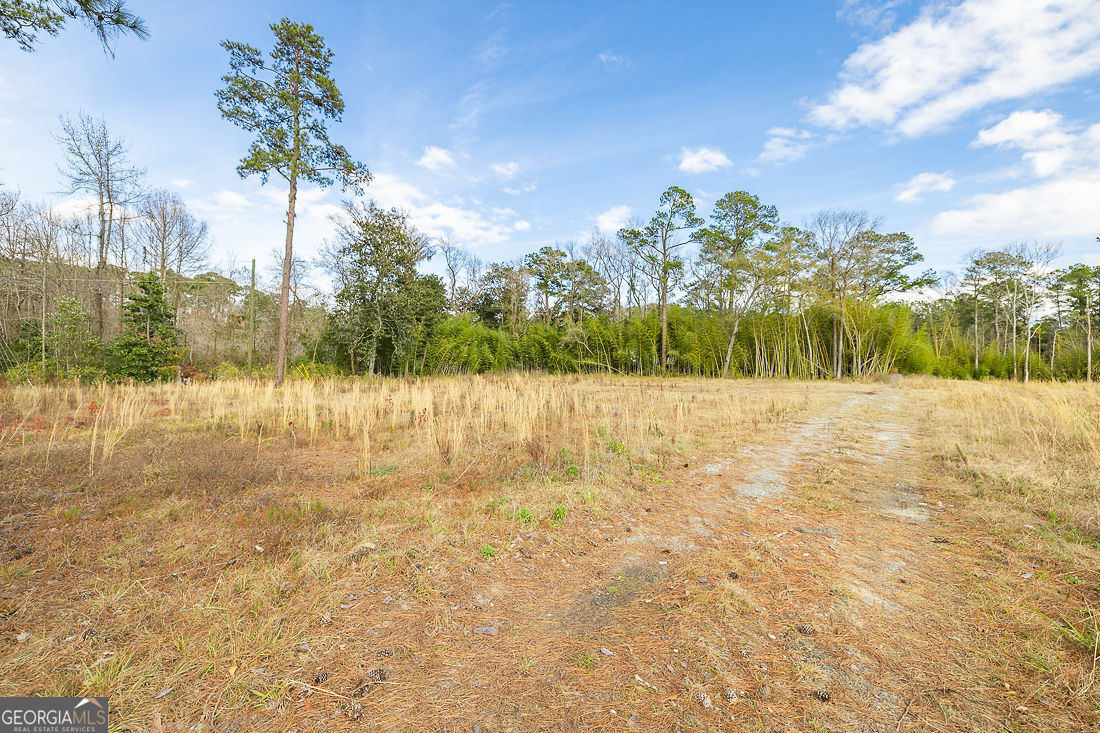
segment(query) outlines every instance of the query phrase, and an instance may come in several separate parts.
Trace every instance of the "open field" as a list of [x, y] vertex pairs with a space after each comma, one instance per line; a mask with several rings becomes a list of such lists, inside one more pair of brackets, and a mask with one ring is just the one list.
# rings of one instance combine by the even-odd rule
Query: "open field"
[[1097, 649], [1100, 608], [1100, 389], [1084, 385], [953, 382], [913, 378], [866, 382], [788, 382], [505, 376], [488, 378], [291, 382], [284, 389], [233, 381], [189, 385], [17, 387], [0, 391], [0, 570], [0, 694], [93, 694], [110, 696], [114, 729], [142, 731], [440, 730], [444, 731], [621, 730], [731, 731], [1080, 730], [1100, 727]]

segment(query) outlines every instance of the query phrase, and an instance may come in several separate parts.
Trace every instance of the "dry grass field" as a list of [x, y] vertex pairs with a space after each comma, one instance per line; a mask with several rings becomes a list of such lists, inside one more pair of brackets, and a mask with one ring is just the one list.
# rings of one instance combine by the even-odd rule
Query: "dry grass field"
[[15, 387], [0, 392], [0, 694], [109, 695], [114, 731], [724, 731], [1085, 730], [1100, 726], [1100, 681], [1097, 668], [1100, 578], [1100, 389], [1085, 385], [974, 383], [919, 379], [834, 383], [517, 376], [479, 378], [292, 382], [283, 389], [239, 380], [188, 385]]

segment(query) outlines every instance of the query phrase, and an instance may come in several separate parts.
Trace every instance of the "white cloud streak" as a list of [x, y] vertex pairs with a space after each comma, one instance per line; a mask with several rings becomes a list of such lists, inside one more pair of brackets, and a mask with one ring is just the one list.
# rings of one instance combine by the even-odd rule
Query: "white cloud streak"
[[626, 67], [630, 67], [630, 61], [627, 57], [617, 54], [610, 50], [606, 50], [598, 54], [596, 58], [607, 69]]
[[447, 150], [441, 147], [435, 146], [428, 146], [424, 148], [424, 154], [416, 161], [416, 165], [427, 169], [431, 171], [436, 172], [442, 169], [454, 167], [456, 163], [451, 153]]
[[840, 7], [837, 12], [837, 16], [854, 26], [865, 28], [874, 31], [883, 31], [895, 26], [897, 19], [896, 9], [907, 4], [911, 0], [841, 0]]
[[814, 136], [809, 131], [786, 127], [775, 127], [767, 131], [768, 138], [765, 143], [764, 148], [756, 160], [762, 163], [780, 164], [791, 162], [800, 159], [805, 156], [811, 146], [810, 139]]
[[905, 136], [915, 137], [937, 130], [965, 114], [999, 101], [1023, 98], [1084, 77], [1100, 69], [1100, 3], [1095, 0], [966, 0], [950, 8], [938, 3], [928, 6], [914, 21], [876, 41], [863, 44], [845, 61], [839, 88], [811, 110], [810, 119], [819, 125], [840, 130], [865, 125], [885, 125]]
[[949, 172], [942, 173], [924, 172], [917, 175], [901, 186], [901, 190], [895, 197], [895, 201], [903, 203], [915, 203], [921, 201], [926, 193], [951, 191], [955, 184], [955, 180]]
[[992, 240], [999, 238], [1056, 238], [1076, 236], [1093, 236], [1097, 230], [1096, 202], [1100, 200], [1100, 170], [1076, 172], [1032, 185], [994, 194], [981, 194], [971, 197], [963, 207], [942, 212], [933, 219], [932, 230], [936, 234]]
[[513, 179], [518, 176], [520, 169], [519, 163], [512, 162], [492, 164], [492, 170], [502, 177], [509, 179]]
[[1068, 129], [1061, 114], [1048, 109], [1040, 111], [1028, 110], [1017, 111], [992, 127], [980, 130], [971, 147], [985, 147], [1014, 148], [1026, 151], [1023, 156], [1032, 166], [1035, 173], [1040, 176], [1052, 175], [1062, 169], [1070, 160], [1079, 141]]

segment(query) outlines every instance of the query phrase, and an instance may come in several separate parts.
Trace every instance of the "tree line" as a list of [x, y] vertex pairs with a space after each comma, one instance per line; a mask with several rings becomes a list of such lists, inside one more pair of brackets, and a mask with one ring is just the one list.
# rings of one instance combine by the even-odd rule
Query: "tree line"
[[[912, 239], [861, 211], [822, 210], [797, 226], [783, 221], [775, 208], [747, 190], [720, 196], [704, 219], [689, 192], [673, 186], [658, 197], [653, 215], [613, 233], [594, 231], [581, 242], [553, 243], [512, 261], [485, 263], [467, 248], [419, 233], [407, 214], [364, 198], [346, 202], [336, 221], [336, 233], [315, 262], [290, 261], [287, 360], [297, 374], [414, 375], [533, 369], [557, 372], [818, 378], [858, 377], [895, 371], [970, 377], [1089, 379], [1093, 372], [1095, 303], [1100, 293], [1100, 268], [1079, 264], [1055, 270], [1056, 245], [1032, 242], [968, 253], [959, 274], [912, 273], [922, 259]], [[248, 271], [237, 265], [210, 268], [208, 230], [175, 194], [141, 187], [142, 171], [128, 163], [129, 149], [97, 119], [62, 120], [59, 138], [71, 191], [87, 193], [88, 209], [63, 216], [56, 207], [28, 202], [9, 190], [0, 194], [0, 273], [0, 365], [9, 381], [80, 377], [154, 379], [245, 374], [248, 354], [254, 354], [257, 375], [275, 376], [283, 263], [252, 287]], [[323, 269], [333, 284], [331, 292], [316, 291], [306, 284], [313, 269]]]

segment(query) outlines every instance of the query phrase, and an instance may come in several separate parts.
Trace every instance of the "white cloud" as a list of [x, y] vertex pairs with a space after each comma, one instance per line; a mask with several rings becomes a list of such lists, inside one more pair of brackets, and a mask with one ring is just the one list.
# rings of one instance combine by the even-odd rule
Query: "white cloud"
[[436, 146], [425, 146], [423, 155], [416, 161], [416, 165], [432, 171], [438, 171], [441, 169], [455, 166], [455, 161], [451, 153], [446, 149]]
[[1036, 174], [1042, 176], [1052, 175], [1064, 167], [1074, 154], [1074, 148], [1079, 139], [1068, 130], [1061, 114], [1048, 109], [1041, 111], [1027, 110], [1017, 111], [991, 128], [980, 130], [975, 140], [970, 144], [974, 147], [995, 146], [1001, 148], [1016, 148], [1026, 151], [1023, 158], [1031, 163]]
[[[242, 222], [253, 216], [262, 217], [266, 220], [273, 220], [280, 228], [284, 226], [287, 203], [287, 189], [277, 186], [258, 186], [249, 195], [229, 189], [222, 189], [205, 198], [188, 199], [187, 204], [200, 216], [223, 221]], [[319, 187], [303, 187], [298, 190], [296, 201], [296, 227], [305, 220], [310, 220], [315, 224], [324, 228], [330, 216], [340, 210], [333, 192]]]
[[1058, 146], [1065, 144], [1071, 137], [1063, 131], [1063, 118], [1061, 114], [1049, 109], [1043, 111], [1025, 110], [1017, 111], [992, 127], [981, 130], [973, 144], [977, 146], [1000, 145], [1014, 145], [1027, 149]]
[[732, 165], [730, 160], [721, 150], [705, 147], [692, 150], [683, 147], [680, 155], [679, 170], [691, 174], [700, 174], [714, 171]]
[[1073, 126], [1065, 122], [1061, 115], [1050, 110], [1017, 112], [996, 125], [981, 131], [973, 144], [1021, 149], [1039, 181], [1002, 192], [974, 195], [957, 208], [942, 212], [933, 219], [932, 228], [935, 233], [957, 237], [1008, 238], [1051, 238], [1081, 236], [1095, 236], [1097, 224], [1097, 203], [1100, 199], [1100, 122], [1078, 133], [1072, 133]]
[[368, 196], [383, 206], [404, 209], [410, 209], [427, 201], [428, 197], [414, 186], [401, 180], [392, 174], [382, 173], [373, 173], [371, 182], [366, 192]]
[[897, 19], [896, 8], [908, 4], [909, 0], [841, 0], [841, 5], [837, 12], [838, 17], [855, 26], [863, 27], [873, 31], [884, 31], [894, 26]]
[[[238, 190], [222, 189], [206, 195], [189, 196], [185, 200], [190, 209], [209, 224], [220, 253], [244, 260], [255, 256], [262, 264], [270, 261], [274, 252], [284, 247], [287, 192], [286, 186], [275, 182], [265, 186], [253, 179], [240, 182]], [[323, 241], [332, 237], [334, 225], [330, 217], [339, 211], [340, 192], [309, 186], [298, 189], [294, 246], [296, 256], [308, 261], [316, 256]]]
[[492, 167], [493, 171], [502, 176], [509, 179], [513, 179], [519, 174], [520, 170], [518, 163], [514, 162], [510, 162], [506, 163], [501, 163], [493, 164]]
[[517, 186], [509, 186], [502, 189], [504, 192], [510, 195], [518, 195], [522, 193], [527, 193], [535, 191], [537, 188], [537, 183], [530, 182]]
[[597, 55], [596, 59], [607, 68], [626, 67], [630, 66], [630, 61], [627, 57], [617, 54], [610, 50], [606, 50]]
[[90, 196], [82, 197], [69, 197], [53, 203], [50, 206], [51, 211], [61, 216], [70, 217], [68, 216], [77, 217], [93, 214], [97, 208], [97, 198]]
[[[365, 194], [381, 206], [395, 208], [407, 212], [413, 225], [430, 237], [448, 236], [469, 247], [505, 242], [513, 232], [522, 228], [514, 211], [506, 208], [482, 209], [477, 202], [456, 199], [443, 202], [391, 173], [375, 172]], [[196, 214], [209, 220], [220, 241], [232, 243], [233, 251], [240, 256], [266, 256], [273, 248], [282, 246], [285, 227], [286, 187], [257, 185], [253, 190], [242, 192], [225, 189], [203, 198], [187, 200]], [[316, 256], [320, 243], [334, 236], [335, 228], [332, 217], [341, 213], [340, 191], [310, 187], [299, 189], [295, 238], [295, 250], [305, 258]]]
[[980, 238], [986, 241], [1007, 238], [1019, 239], [1054, 238], [1095, 235], [1097, 223], [1095, 202], [1100, 201], [1100, 170], [1080, 171], [1031, 185], [996, 194], [980, 194], [969, 199], [964, 207], [942, 212], [935, 217], [932, 224], [933, 232], [940, 235]]
[[504, 29], [499, 29], [490, 36], [482, 45], [481, 49], [477, 55], [478, 60], [488, 66], [493, 66], [495, 62], [502, 58], [508, 54], [508, 48], [504, 45], [503, 40], [505, 33]]
[[[338, 202], [340, 195], [339, 191], [329, 190], [316, 187], [299, 190], [296, 206], [296, 227], [298, 222], [304, 220], [308, 226], [311, 221], [316, 230], [327, 232], [332, 224], [331, 219], [342, 211], [342, 207]], [[265, 192], [271, 194], [272, 205], [283, 211], [287, 204], [286, 193], [277, 189], [265, 188]]]
[[763, 150], [757, 158], [758, 162], [780, 164], [795, 161], [805, 156], [812, 144], [808, 141], [814, 136], [809, 131], [786, 127], [774, 127], [767, 131], [768, 138], [765, 143]]
[[915, 203], [921, 201], [925, 193], [950, 191], [954, 187], [955, 181], [949, 172], [941, 173], [925, 172], [916, 175], [900, 187], [901, 189], [894, 200], [903, 203]]
[[[240, 193], [226, 189], [224, 189], [213, 194], [212, 199], [214, 206], [224, 209], [245, 209], [252, 207], [252, 200]], [[263, 193], [268, 194], [271, 189], [266, 189]], [[305, 192], [301, 192], [300, 197]]]
[[435, 237], [448, 236], [467, 246], [499, 243], [506, 240], [513, 228], [503, 221], [514, 214], [510, 209], [494, 210], [487, 215], [475, 209], [463, 206], [461, 200], [446, 204], [434, 201], [421, 190], [391, 174], [375, 173], [367, 191], [368, 195], [381, 205], [400, 209], [408, 213], [413, 224], [424, 233]]
[[170, 181], [170, 185], [174, 187], [181, 188], [186, 188], [194, 184], [193, 180], [186, 178], [173, 179], [175, 180]]
[[506, 225], [486, 219], [481, 213], [475, 210], [439, 203], [424, 205], [409, 209], [410, 219], [419, 230], [431, 236], [448, 236], [467, 246], [476, 246], [499, 243], [506, 240], [511, 228]]
[[596, 218], [596, 226], [601, 232], [610, 233], [616, 232], [627, 225], [632, 214], [631, 207], [624, 205], [612, 207], [600, 214]]
[[512, 227], [516, 231], [529, 231], [531, 228], [531, 223], [525, 220], [518, 220], [513, 223]]
[[838, 129], [871, 124], [887, 125], [907, 136], [919, 136], [993, 102], [1022, 98], [1083, 77], [1100, 70], [1100, 2], [1093, 0], [966, 0], [952, 7], [933, 3], [909, 24], [876, 41], [863, 44], [845, 61], [840, 86], [830, 94], [826, 103], [813, 107], [810, 119], [819, 124]]

